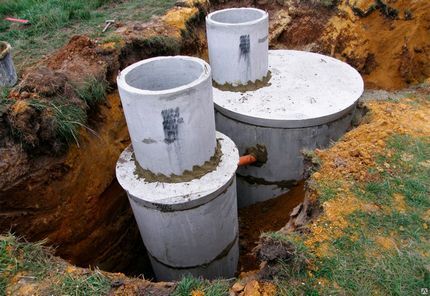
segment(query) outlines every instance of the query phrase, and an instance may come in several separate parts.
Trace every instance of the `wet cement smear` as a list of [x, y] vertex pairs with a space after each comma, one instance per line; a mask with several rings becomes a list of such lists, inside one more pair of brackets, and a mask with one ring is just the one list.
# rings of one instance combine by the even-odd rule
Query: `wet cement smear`
[[214, 81], [213, 82], [213, 86], [218, 89], [223, 91], [227, 91], [245, 93], [251, 91], [255, 91], [261, 88], [271, 86], [271, 85], [270, 81], [272, 77], [272, 72], [268, 71], [267, 75], [260, 80], [256, 80], [255, 82], [250, 81], [249, 80], [247, 84], [243, 85], [233, 86], [233, 85], [229, 83], [223, 84], [219, 84]]
[[193, 180], [198, 179], [211, 172], [217, 169], [219, 163], [223, 154], [221, 148], [220, 139], [217, 139], [217, 143], [214, 154], [210, 159], [200, 166], [193, 166], [193, 169], [184, 171], [181, 175], [176, 175], [174, 174], [167, 176], [161, 173], [157, 174], [154, 173], [149, 170], [142, 168], [136, 160], [133, 152], [133, 157], [135, 164], [136, 168], [134, 174], [139, 178], [143, 178], [147, 182], [173, 183], [189, 182]]
[[297, 186], [292, 187], [290, 191], [274, 199], [254, 204], [250, 206], [239, 210], [240, 256], [238, 272], [244, 272], [259, 269], [259, 263], [256, 257], [252, 254], [252, 250], [256, 247], [260, 236], [262, 232], [277, 231], [286, 225], [289, 219], [290, 214], [294, 208], [302, 202], [303, 202], [305, 194], [304, 181], [301, 181]]

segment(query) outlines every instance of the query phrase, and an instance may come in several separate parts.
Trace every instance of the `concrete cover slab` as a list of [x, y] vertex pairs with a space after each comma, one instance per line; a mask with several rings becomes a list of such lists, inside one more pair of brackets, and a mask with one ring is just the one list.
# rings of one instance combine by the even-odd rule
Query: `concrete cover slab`
[[334, 120], [349, 112], [363, 93], [364, 85], [362, 77], [354, 68], [343, 62], [333, 58], [319, 54], [307, 52], [290, 50], [269, 50], [269, 70], [271, 74], [270, 84], [257, 90], [244, 92], [224, 91], [214, 88], [214, 98], [215, 108], [224, 115], [236, 120], [255, 125], [270, 127], [292, 128], [313, 126], [323, 124]]

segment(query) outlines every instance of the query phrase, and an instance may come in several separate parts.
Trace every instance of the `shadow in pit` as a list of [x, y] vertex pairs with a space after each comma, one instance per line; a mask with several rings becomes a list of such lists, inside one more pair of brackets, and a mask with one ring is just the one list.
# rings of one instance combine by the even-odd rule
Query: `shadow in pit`
[[265, 232], [276, 231], [285, 226], [290, 219], [290, 215], [294, 208], [304, 201], [305, 193], [305, 181], [300, 181], [297, 185], [293, 187], [286, 193], [276, 198], [254, 204], [245, 208], [239, 209], [239, 223], [240, 255], [238, 272], [245, 272], [259, 269], [259, 261], [252, 250], [257, 246], [261, 234]]
[[118, 239], [111, 240], [111, 244], [106, 246], [103, 250], [99, 250], [98, 254], [94, 254], [91, 261], [83, 262], [79, 264], [84, 267], [91, 266], [96, 266], [102, 270], [110, 272], [121, 272], [128, 276], [143, 276], [147, 279], [153, 279], [154, 275], [147, 252], [140, 235], [138, 227], [133, 215], [131, 207], [128, 202], [128, 198], [126, 193], [115, 178], [102, 195], [100, 200], [107, 200], [115, 196], [115, 199], [125, 200], [121, 208], [118, 208], [117, 213], [110, 218], [113, 219], [124, 219], [128, 222], [120, 224], [127, 225]]

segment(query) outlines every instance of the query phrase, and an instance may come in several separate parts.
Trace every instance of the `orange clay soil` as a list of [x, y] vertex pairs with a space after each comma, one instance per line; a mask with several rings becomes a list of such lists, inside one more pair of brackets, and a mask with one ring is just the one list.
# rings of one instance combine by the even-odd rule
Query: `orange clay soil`
[[[430, 34], [428, 29], [430, 25], [430, 1], [423, 1], [398, 0], [400, 1], [387, 1], [391, 7], [398, 10], [400, 15], [395, 19], [391, 19], [385, 16], [378, 9], [365, 17], [355, 16], [346, 0], [339, 5], [339, 13], [330, 19], [321, 39], [326, 52], [335, 57], [345, 60], [358, 67], [364, 76], [367, 86], [386, 89], [402, 89], [409, 83], [421, 82], [430, 76]], [[411, 14], [412, 19], [408, 19], [407, 13]], [[367, 1], [372, 4], [376, 1]]]
[[[322, 204], [323, 214], [309, 226], [310, 232], [306, 239], [305, 244], [309, 247], [319, 256], [325, 256], [328, 245], [334, 239], [344, 235], [343, 230], [348, 226], [347, 215], [358, 209], [369, 212], [374, 212], [382, 209], [375, 205], [358, 199], [351, 191], [352, 179], [358, 181], [370, 181], [372, 177], [367, 170], [372, 167], [378, 170], [383, 170], [375, 162], [375, 156], [384, 152], [389, 158], [392, 152], [386, 150], [386, 139], [393, 135], [410, 135], [416, 137], [430, 137], [430, 101], [423, 99], [417, 104], [415, 99], [405, 98], [399, 102], [375, 101], [366, 104], [370, 109], [368, 121], [345, 135], [342, 139], [329, 149], [316, 152], [323, 162], [319, 172], [313, 173], [312, 179], [320, 184], [337, 182], [337, 187], [336, 197]], [[387, 238], [379, 237], [376, 241], [387, 248], [393, 244]], [[397, 207], [401, 210], [404, 203], [402, 195], [393, 198], [399, 201]], [[317, 189], [312, 198], [317, 199], [320, 193]], [[386, 171], [390, 167], [384, 167]]]
[[[430, 25], [430, 1], [414, 1], [408, 0], [386, 1], [391, 9], [397, 9], [398, 15], [394, 18], [382, 13], [382, 9], [378, 8], [365, 16], [358, 16], [352, 9], [357, 7], [363, 9], [377, 4], [377, 0], [340, 0], [337, 7], [331, 8], [311, 4], [310, 0], [297, 3], [293, 1], [261, 1], [269, 3], [258, 7], [269, 10], [270, 20], [270, 47], [277, 49], [285, 48], [290, 49], [307, 50], [332, 56], [347, 62], [357, 69], [363, 75], [367, 87], [391, 90], [404, 88], [411, 83], [423, 82], [430, 74], [430, 34], [428, 29]], [[242, 3], [251, 1], [236, 1]], [[225, 6], [232, 6], [230, 2]]]

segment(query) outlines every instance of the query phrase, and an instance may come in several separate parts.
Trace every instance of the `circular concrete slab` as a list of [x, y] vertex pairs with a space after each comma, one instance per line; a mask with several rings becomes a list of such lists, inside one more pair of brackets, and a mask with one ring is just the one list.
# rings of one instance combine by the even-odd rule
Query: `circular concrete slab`
[[363, 93], [364, 85], [362, 77], [354, 68], [343, 62], [330, 57], [314, 53], [289, 50], [270, 50], [269, 55], [269, 69], [271, 76], [269, 84], [256, 90], [243, 92], [231, 91], [224, 91], [214, 88], [214, 98], [215, 108], [224, 115], [233, 119], [254, 125], [270, 127], [289, 128], [298, 128], [318, 125], [333, 121], [349, 112]]
[[209, 173], [198, 179], [193, 180], [189, 182], [175, 183], [149, 182], [135, 174], [136, 167], [136, 163], [133, 157], [133, 149], [131, 145], [121, 154], [116, 166], [116, 176], [121, 186], [129, 193], [129, 197], [146, 207], [159, 209], [168, 206], [168, 210], [172, 211], [189, 209], [206, 203], [220, 194], [233, 183], [239, 159], [239, 155], [236, 146], [231, 139], [217, 131], [216, 138], [220, 141], [222, 154], [220, 162], [216, 170]]

